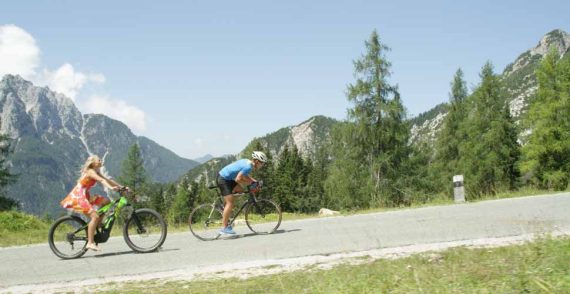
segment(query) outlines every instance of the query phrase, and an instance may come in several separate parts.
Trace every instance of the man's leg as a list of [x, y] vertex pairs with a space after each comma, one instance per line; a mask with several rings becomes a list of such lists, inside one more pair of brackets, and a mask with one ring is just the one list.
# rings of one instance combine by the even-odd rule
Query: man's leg
[[224, 196], [224, 202], [225, 202], [223, 214], [223, 222], [224, 228], [228, 226], [229, 219], [231, 215], [232, 210], [234, 205], [234, 198], [233, 194], [229, 194], [229, 195]]

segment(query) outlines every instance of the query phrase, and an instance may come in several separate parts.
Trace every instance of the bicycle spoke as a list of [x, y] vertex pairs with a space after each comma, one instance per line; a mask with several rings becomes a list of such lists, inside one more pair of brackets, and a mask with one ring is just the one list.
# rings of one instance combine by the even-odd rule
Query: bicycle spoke
[[138, 252], [150, 252], [155, 250], [162, 245], [166, 237], [167, 231], [166, 224], [160, 215], [152, 209], [140, 209], [133, 213], [130, 219], [128, 219], [123, 230], [125, 240], [128, 246], [132, 249]]
[[211, 240], [216, 239], [219, 235], [219, 231], [223, 228], [222, 219], [222, 212], [212, 204], [203, 204], [194, 209], [189, 217], [189, 228], [193, 235], [202, 240]]
[[246, 210], [245, 214], [245, 218], [247, 226], [255, 233], [262, 234], [270, 234], [274, 232], [279, 227], [281, 220], [281, 212], [279, 207], [273, 201], [265, 199], [259, 199], [254, 203], [249, 204]]
[[85, 252], [85, 247], [87, 243], [87, 230], [86, 223], [77, 217], [68, 216], [57, 219], [50, 229], [48, 241], [51, 249], [59, 258], [67, 259], [76, 258], [82, 256]]

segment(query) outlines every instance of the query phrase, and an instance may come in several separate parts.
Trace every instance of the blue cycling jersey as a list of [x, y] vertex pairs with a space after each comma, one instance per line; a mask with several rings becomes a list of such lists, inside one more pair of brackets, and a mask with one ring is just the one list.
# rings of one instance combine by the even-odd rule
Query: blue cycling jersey
[[246, 159], [242, 159], [237, 161], [236, 161], [224, 167], [219, 173], [220, 176], [226, 180], [228, 180], [235, 181], [238, 174], [240, 172], [244, 175], [249, 175], [249, 174], [253, 169], [253, 165], [250, 160]]

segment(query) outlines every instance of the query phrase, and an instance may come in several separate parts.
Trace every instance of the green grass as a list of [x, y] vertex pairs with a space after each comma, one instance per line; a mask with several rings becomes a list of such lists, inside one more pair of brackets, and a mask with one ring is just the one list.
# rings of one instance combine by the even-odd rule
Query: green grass
[[38, 243], [47, 243], [47, 237], [50, 224], [34, 216], [14, 211], [5, 211], [0, 213], [0, 247], [23, 245]]
[[107, 285], [102, 290], [107, 289], [108, 293], [276, 293], [570, 293], [570, 237], [554, 239], [548, 237], [532, 242], [506, 247], [471, 249], [462, 247], [440, 252], [425, 253], [394, 260], [382, 259], [359, 265], [344, 264], [328, 270], [320, 270], [312, 267], [294, 272], [260, 276], [244, 280], [235, 278], [227, 279], [166, 282], [158, 280]]
[[[355, 211], [351, 210], [347, 211], [341, 211], [341, 215], [348, 215], [372, 213], [405, 209], [427, 207], [433, 206], [450, 205], [456, 204], [452, 196], [434, 195], [429, 198], [429, 201], [425, 202], [413, 202], [410, 206], [392, 207], [387, 207], [373, 208]], [[522, 188], [515, 191], [508, 191], [500, 192], [494, 195], [487, 195], [474, 199], [467, 199], [467, 203], [472, 203], [484, 201], [511, 198], [526, 197], [542, 195], [548, 195], [568, 192], [569, 191], [555, 191], [541, 190], [533, 188]]]

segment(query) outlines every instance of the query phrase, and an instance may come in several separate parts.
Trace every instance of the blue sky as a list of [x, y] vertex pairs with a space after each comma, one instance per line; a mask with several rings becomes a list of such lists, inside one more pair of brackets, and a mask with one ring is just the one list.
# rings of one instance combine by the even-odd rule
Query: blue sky
[[[392, 63], [391, 84], [398, 84], [408, 116], [414, 116], [448, 100], [449, 85], [455, 71], [461, 67], [470, 88], [478, 84], [478, 73], [485, 62], [491, 60], [499, 73], [521, 53], [535, 46], [543, 35], [556, 28], [570, 31], [570, 1], [419, 1], [77, 1], [14, 1], [3, 3], [0, 12], [0, 73], [19, 73], [38, 84], [46, 85], [71, 97], [84, 113], [101, 112], [127, 123], [137, 135], [144, 135], [184, 157], [195, 158], [208, 153], [217, 155], [238, 153], [253, 137], [259, 137], [285, 126], [297, 124], [317, 114], [345, 120], [348, 104], [345, 96], [346, 86], [354, 81], [352, 62], [364, 53], [364, 42], [375, 28], [383, 42], [392, 49], [386, 56]], [[19, 58], [10, 57], [15, 51]]]

